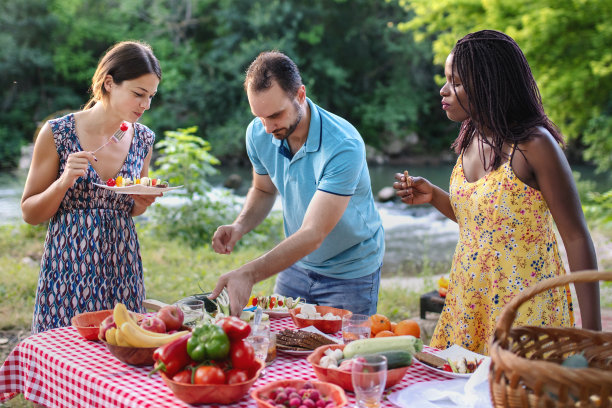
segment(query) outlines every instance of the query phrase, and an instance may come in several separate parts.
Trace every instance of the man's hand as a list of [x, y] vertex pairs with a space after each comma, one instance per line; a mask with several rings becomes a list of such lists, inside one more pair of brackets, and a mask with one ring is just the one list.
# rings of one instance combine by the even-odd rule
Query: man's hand
[[238, 269], [224, 274], [220, 277], [215, 288], [209, 296], [210, 299], [216, 299], [225, 287], [229, 295], [231, 315], [239, 317], [244, 307], [248, 302], [254, 283], [251, 278], [251, 274], [244, 270]]
[[229, 254], [233, 251], [234, 247], [237, 242], [243, 235], [239, 228], [234, 224], [229, 225], [225, 225], [218, 227], [213, 236], [212, 241], [212, 246], [215, 252], [222, 254]]

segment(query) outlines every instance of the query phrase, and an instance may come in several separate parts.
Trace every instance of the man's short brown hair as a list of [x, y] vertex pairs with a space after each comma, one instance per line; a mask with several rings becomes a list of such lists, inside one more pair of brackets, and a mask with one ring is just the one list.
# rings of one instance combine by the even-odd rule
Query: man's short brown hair
[[267, 51], [259, 54], [257, 58], [251, 63], [246, 72], [244, 87], [245, 91], [251, 90], [255, 92], [259, 92], [271, 88], [275, 80], [283, 90], [291, 97], [295, 95], [302, 84], [302, 80], [297, 65], [286, 55], [278, 51]]

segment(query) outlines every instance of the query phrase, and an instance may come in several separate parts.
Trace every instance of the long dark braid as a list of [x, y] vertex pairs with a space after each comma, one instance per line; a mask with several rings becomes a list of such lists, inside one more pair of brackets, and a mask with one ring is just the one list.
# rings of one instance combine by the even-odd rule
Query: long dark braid
[[[546, 128], [559, 143], [563, 144], [563, 138], [557, 127], [545, 114], [539, 90], [525, 56], [515, 41], [504, 33], [492, 30], [483, 30], [467, 35], [458, 41], [453, 49], [452, 73], [457, 72], [463, 84], [469, 105], [463, 107], [470, 117], [462, 123], [459, 135], [452, 145], [458, 155], [465, 150], [477, 134], [490, 136], [490, 139], [481, 136], [480, 141], [491, 146], [494, 156], [487, 169], [497, 169], [508, 155], [503, 152], [504, 143], [512, 144], [516, 150], [518, 144], [527, 141], [533, 134], [534, 129], [539, 126]], [[479, 149], [484, 159], [484, 151], [482, 144]]]

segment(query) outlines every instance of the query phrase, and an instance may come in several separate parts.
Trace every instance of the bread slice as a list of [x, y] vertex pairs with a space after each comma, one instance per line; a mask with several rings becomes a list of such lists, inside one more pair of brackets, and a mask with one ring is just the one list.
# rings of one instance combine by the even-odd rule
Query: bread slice
[[423, 352], [418, 352], [414, 354], [415, 358], [427, 365], [437, 368], [442, 369], [447, 362], [445, 359], [439, 357], [429, 353]]
[[334, 342], [326, 337], [317, 333], [307, 332], [306, 331], [285, 329], [277, 333], [277, 346], [295, 347], [299, 347], [301, 349], [313, 350], [322, 345], [330, 344], [334, 344]]

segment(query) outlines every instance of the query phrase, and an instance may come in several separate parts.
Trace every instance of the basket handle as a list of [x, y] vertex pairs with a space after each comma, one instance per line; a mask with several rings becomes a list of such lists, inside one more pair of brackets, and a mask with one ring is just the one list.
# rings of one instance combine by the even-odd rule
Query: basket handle
[[521, 305], [533, 296], [550, 289], [570, 283], [580, 283], [593, 282], [603, 280], [612, 280], [612, 271], [601, 271], [588, 270], [584, 271], [579, 271], [552, 278], [546, 279], [531, 287], [523, 291], [514, 297], [504, 306], [496, 324], [494, 338], [504, 343], [507, 341], [507, 337], [511, 326], [515, 319], [518, 310]]

